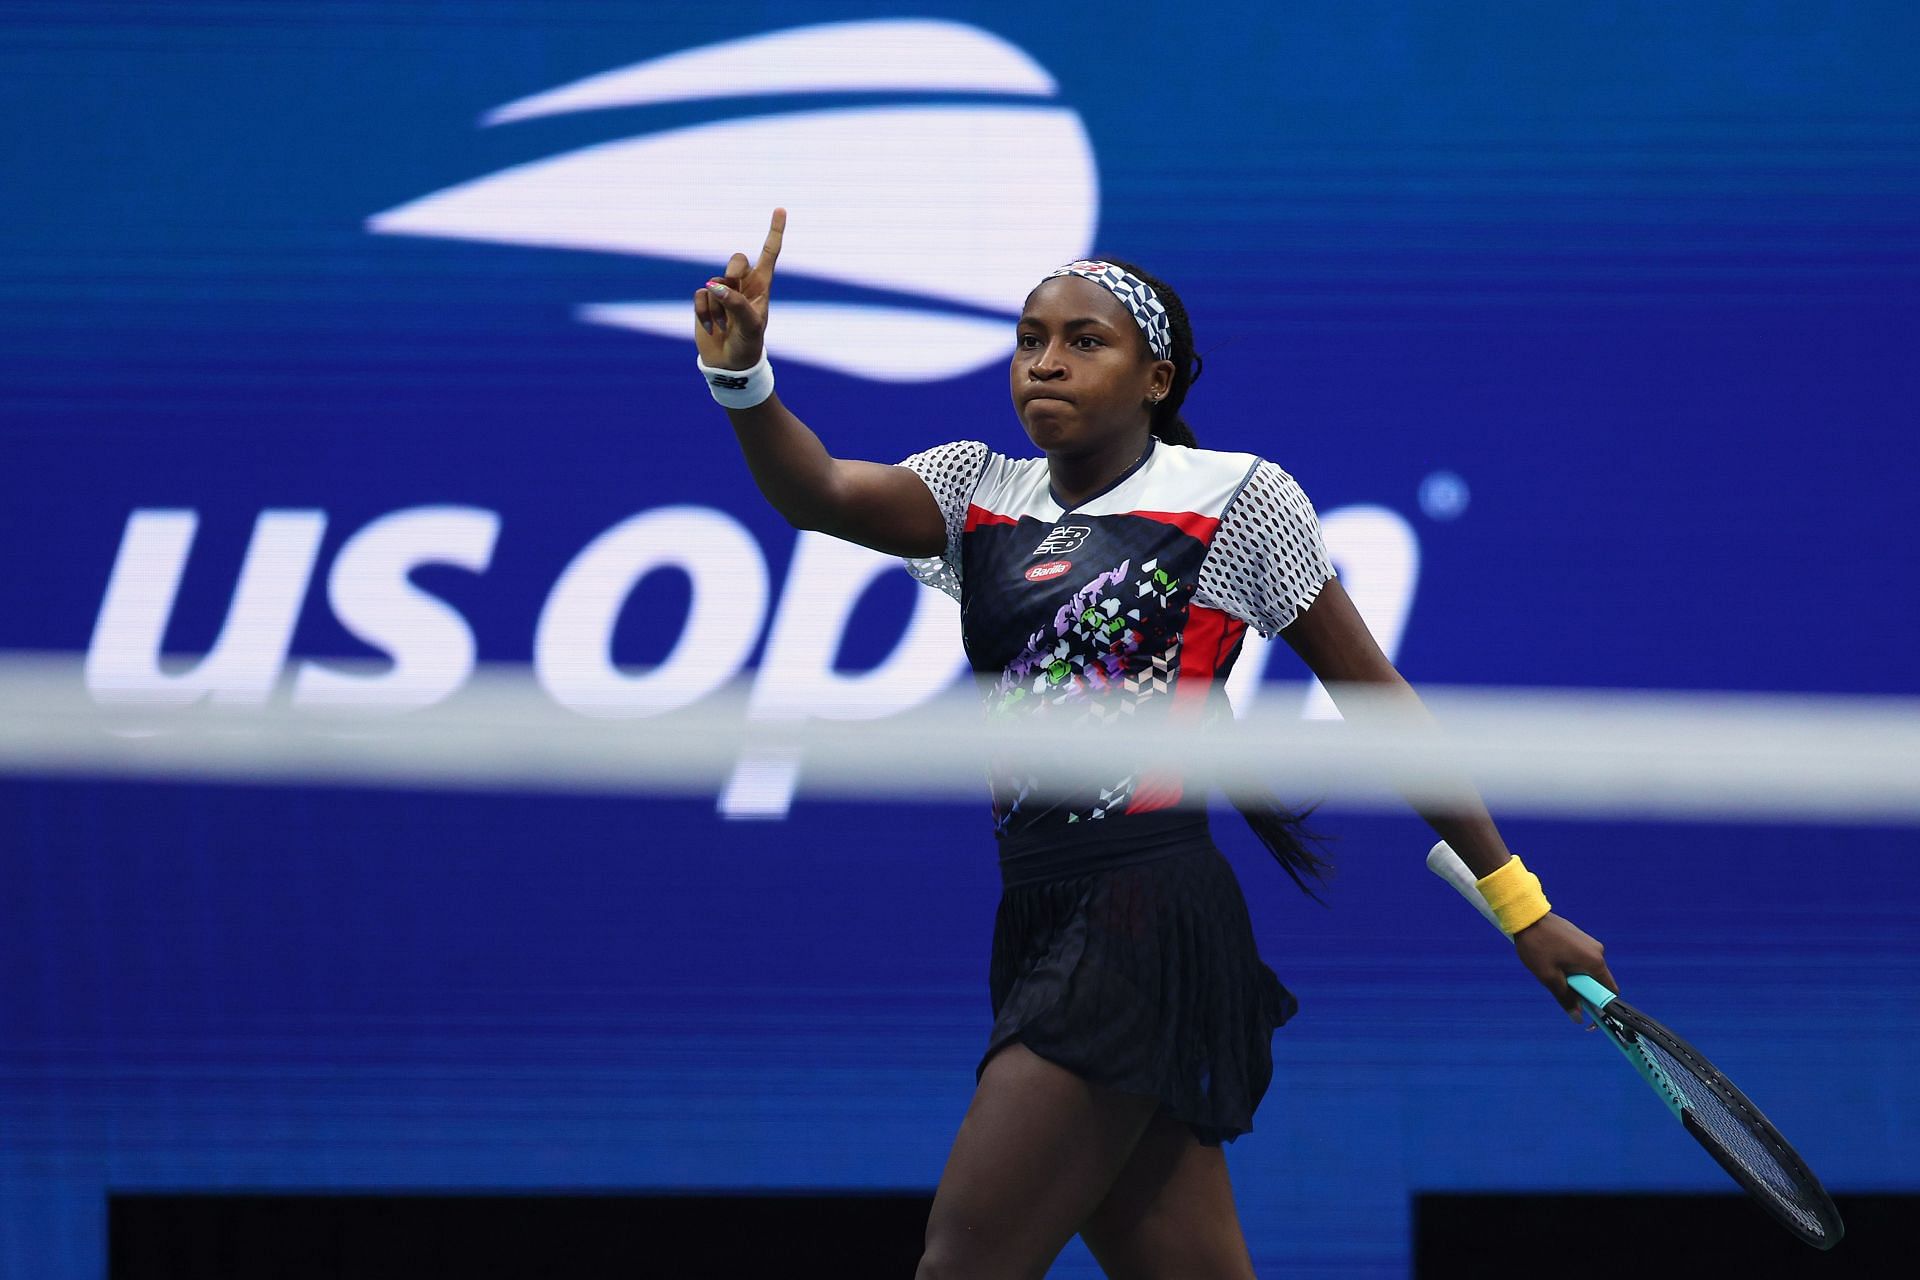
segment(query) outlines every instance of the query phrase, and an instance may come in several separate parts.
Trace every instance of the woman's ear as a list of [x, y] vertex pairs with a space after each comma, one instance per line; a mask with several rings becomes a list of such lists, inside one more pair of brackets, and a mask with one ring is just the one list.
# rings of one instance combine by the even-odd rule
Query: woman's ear
[[1175, 371], [1175, 365], [1170, 360], [1158, 360], [1151, 366], [1147, 397], [1152, 403], [1157, 403], [1164, 399], [1170, 391]]

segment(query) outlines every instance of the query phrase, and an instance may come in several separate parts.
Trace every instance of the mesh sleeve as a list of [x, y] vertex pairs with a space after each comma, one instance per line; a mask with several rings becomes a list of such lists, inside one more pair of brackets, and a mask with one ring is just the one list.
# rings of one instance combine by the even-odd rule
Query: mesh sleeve
[[991, 453], [986, 445], [976, 441], [963, 441], [943, 445], [911, 455], [900, 464], [918, 475], [931, 492], [944, 517], [947, 534], [946, 550], [940, 557], [910, 558], [905, 561], [909, 573], [919, 581], [959, 600], [961, 581], [961, 538], [970, 501]]
[[1260, 461], [1227, 508], [1196, 582], [1195, 602], [1243, 619], [1263, 635], [1271, 636], [1290, 624], [1308, 608], [1334, 573], [1311, 502], [1291, 476], [1273, 463]]

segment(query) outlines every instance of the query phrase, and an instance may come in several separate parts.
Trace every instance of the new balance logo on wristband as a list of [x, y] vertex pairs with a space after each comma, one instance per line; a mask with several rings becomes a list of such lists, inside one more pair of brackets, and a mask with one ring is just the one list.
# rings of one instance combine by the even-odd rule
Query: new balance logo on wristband
[[742, 390], [748, 386], [750, 379], [746, 374], [736, 375], [717, 373], [710, 373], [708, 377], [709, 385], [732, 390]]

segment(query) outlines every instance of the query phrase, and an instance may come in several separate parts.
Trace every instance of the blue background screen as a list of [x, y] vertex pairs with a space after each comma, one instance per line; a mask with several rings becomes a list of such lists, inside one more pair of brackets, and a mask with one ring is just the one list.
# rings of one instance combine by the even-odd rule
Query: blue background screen
[[[1207, 365], [1186, 410], [1204, 445], [1267, 455], [1296, 475], [1326, 520], [1336, 562], [1405, 675], [1419, 683], [1913, 694], [1920, 238], [1920, 12], [1905, 4], [1464, 7], [1377, 2], [1323, 7], [1114, 4], [1049, 18], [1022, 4], [942, 4], [904, 16], [876, 4], [22, 5], [1, 15], [0, 648], [86, 653], [95, 691], [262, 704], [340, 691], [405, 708], [454, 693], [477, 663], [530, 664], [557, 700], [698, 698], [730, 681], [870, 690], [904, 708], [957, 676], [953, 610], [896, 571], [808, 546], [759, 499], [692, 365], [686, 299], [730, 251], [755, 249], [774, 195], [793, 211], [772, 333], [782, 395], [840, 454], [889, 461], [954, 438], [1024, 450], [1004, 380], [1019, 280], [1088, 251], [1136, 259], [1182, 291]], [[930, 1188], [967, 1101], [987, 1026], [985, 955], [998, 884], [985, 804], [844, 803], [772, 788], [678, 798], [124, 783], [15, 775], [0, 790], [0, 1275], [100, 1275], [107, 1190]], [[1229, 1153], [1255, 1261], [1290, 1274], [1404, 1274], [1417, 1191], [1722, 1189], [1613, 1060], [1571, 1030], [1478, 920], [1419, 867], [1430, 836], [1414, 815], [1328, 811], [1340, 873], [1323, 910], [1222, 820], [1267, 960], [1301, 999], [1255, 1131]], [[1544, 819], [1503, 821], [1567, 915], [1604, 940], [1628, 994], [1705, 1049], [1767, 1110], [1833, 1190], [1920, 1190], [1913, 1159], [1920, 913], [1908, 829]], [[780, 612], [832, 619], [830, 645], [781, 650]], [[1275, 645], [1258, 697], [1301, 698], [1305, 672]]]

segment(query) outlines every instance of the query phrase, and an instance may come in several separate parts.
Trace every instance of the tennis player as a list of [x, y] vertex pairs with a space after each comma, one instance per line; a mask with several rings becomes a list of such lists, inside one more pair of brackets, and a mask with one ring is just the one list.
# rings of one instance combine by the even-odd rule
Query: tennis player
[[[1332, 692], [1363, 685], [1415, 696], [1379, 648], [1333, 572], [1311, 504], [1285, 470], [1252, 455], [1202, 450], [1179, 413], [1200, 365], [1182, 302], [1166, 284], [1121, 261], [1069, 263], [1035, 284], [1018, 321], [1009, 376], [1015, 412], [1038, 457], [1016, 457], [974, 440], [940, 445], [892, 465], [836, 458], [776, 394], [763, 340], [787, 215], [777, 209], [757, 263], [738, 253], [694, 297], [699, 368], [729, 415], [760, 491], [789, 522], [906, 558], [913, 575], [961, 601], [965, 649], [994, 713], [1082, 716], [1090, 735], [1113, 716], [1197, 724], [1221, 708], [1221, 689], [1247, 628], [1282, 636]], [[1144, 769], [1083, 790], [1003, 768], [989, 777], [1003, 883], [989, 969], [994, 1020], [971, 1103], [936, 1191], [918, 1277], [1039, 1277], [1076, 1232], [1111, 1277], [1252, 1276], [1220, 1144], [1248, 1130], [1272, 1072], [1270, 1039], [1296, 1002], [1258, 956], [1238, 883], [1210, 839], [1203, 798], [1187, 796], [1181, 778]], [[1535, 877], [1508, 850], [1482, 804], [1422, 814], [1471, 867], [1527, 967], [1578, 1020], [1566, 974], [1590, 973], [1612, 986], [1599, 943], [1551, 911]], [[1277, 807], [1247, 812], [1257, 833], [1302, 886], [1325, 869], [1295, 817]]]

